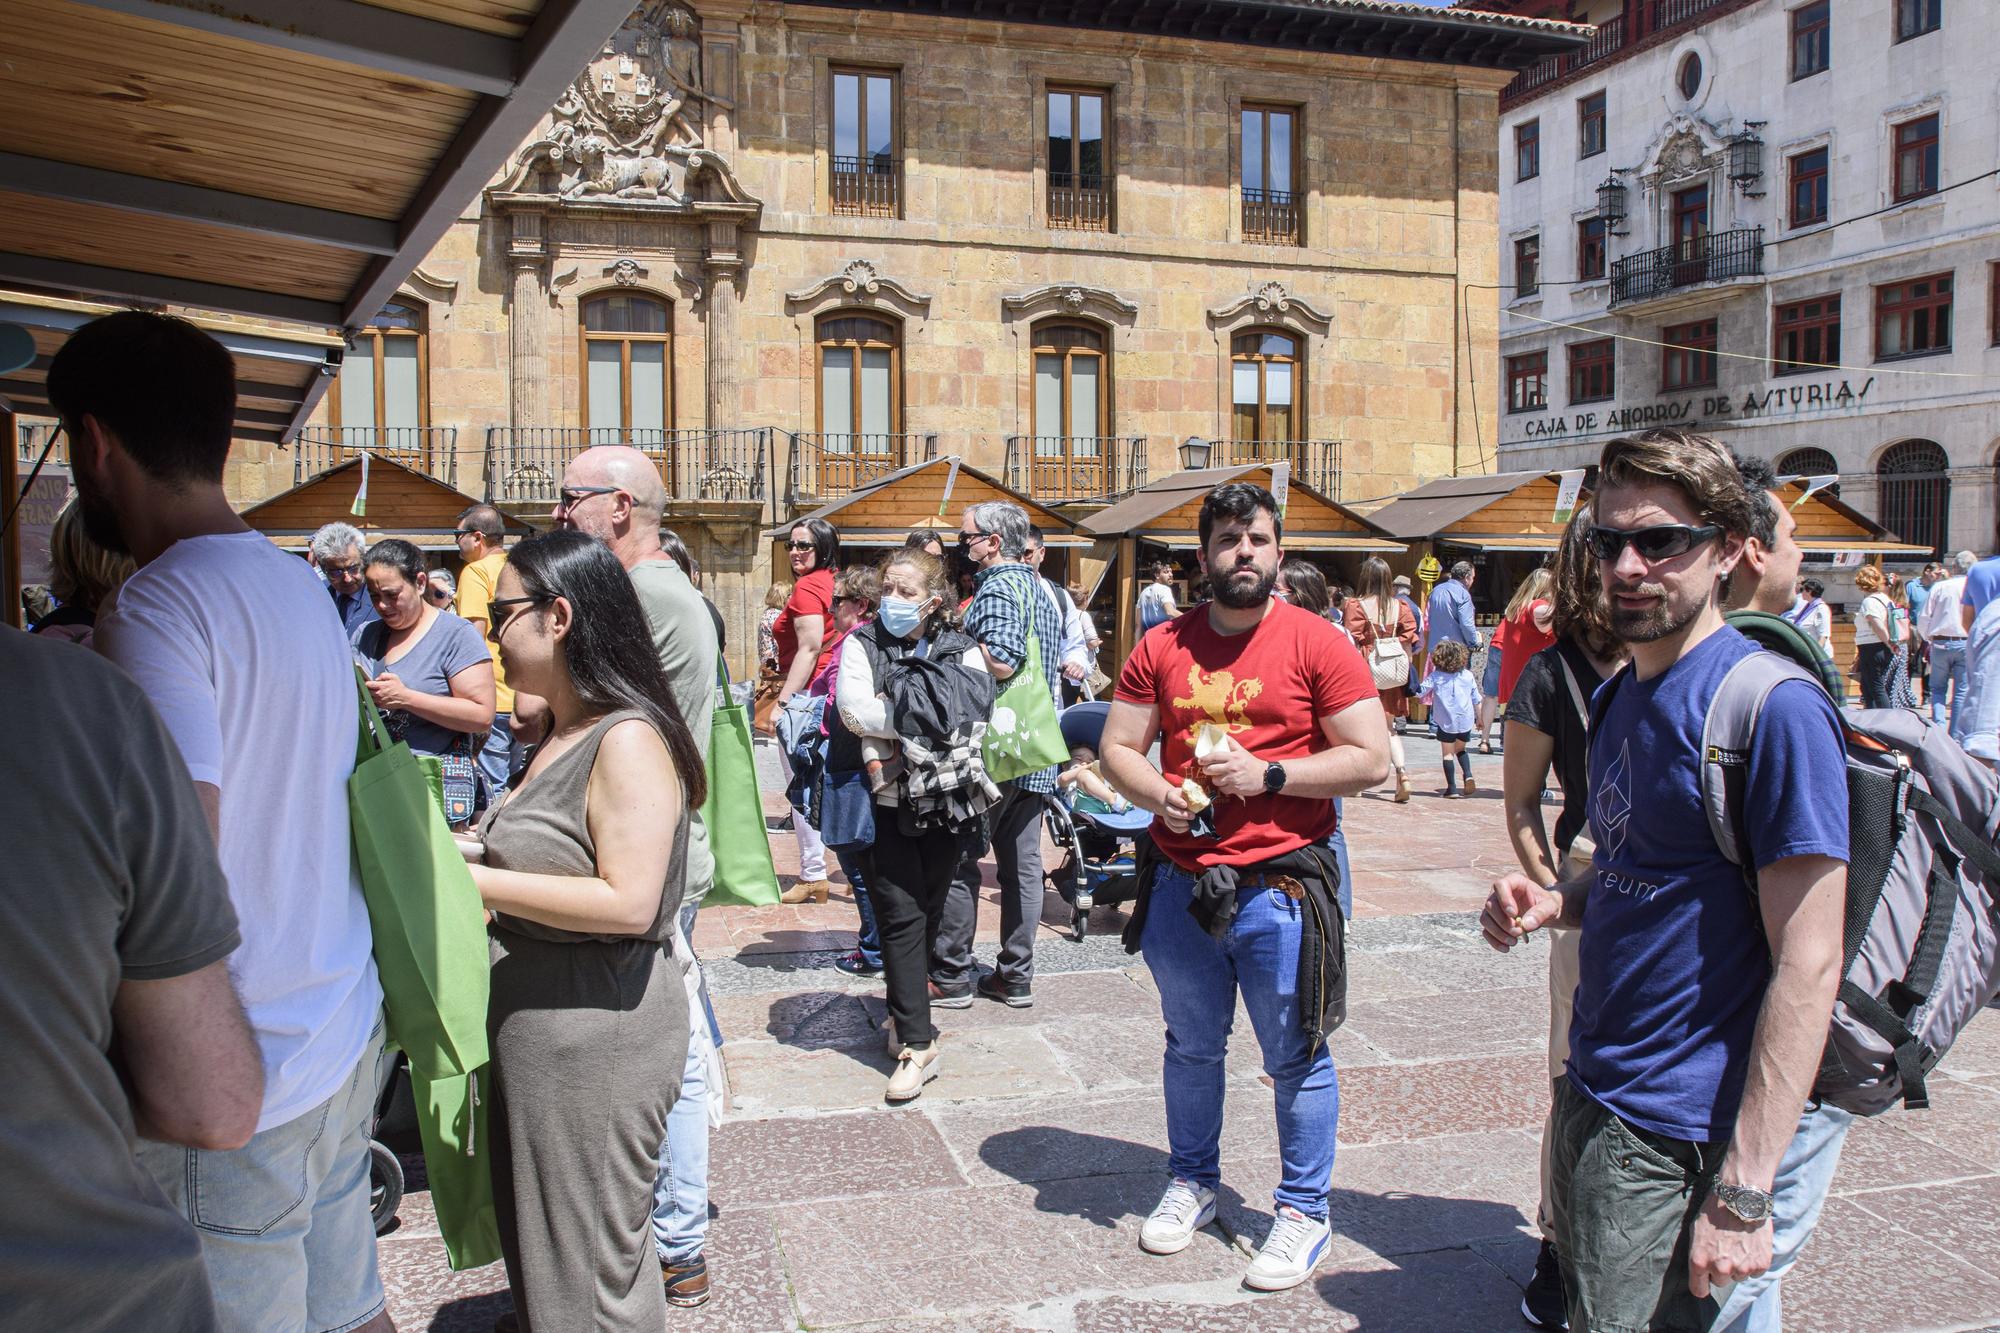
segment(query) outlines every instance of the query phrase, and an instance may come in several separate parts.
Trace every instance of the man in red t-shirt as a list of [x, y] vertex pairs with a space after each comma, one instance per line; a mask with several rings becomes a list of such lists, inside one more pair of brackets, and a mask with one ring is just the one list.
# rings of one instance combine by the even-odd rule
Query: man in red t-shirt
[[[1329, 1247], [1328, 1201], [1338, 1107], [1337, 1080], [1323, 1032], [1325, 990], [1302, 985], [1301, 957], [1322, 960], [1341, 945], [1333, 857], [1326, 844], [1335, 827], [1334, 799], [1378, 784], [1389, 770], [1386, 722], [1370, 672], [1353, 645], [1326, 620], [1270, 597], [1280, 563], [1282, 528], [1271, 493], [1255, 485], [1231, 482], [1208, 494], [1199, 516], [1202, 555], [1215, 600], [1148, 631], [1124, 666], [1104, 728], [1101, 751], [1106, 774], [1129, 799], [1157, 815], [1151, 834], [1164, 857], [1135, 913], [1139, 945], [1155, 980], [1167, 1029], [1163, 1078], [1173, 1179], [1140, 1234], [1147, 1252], [1176, 1253], [1215, 1217], [1227, 1039], [1240, 989], [1275, 1089], [1282, 1173], [1271, 1231], [1244, 1278], [1252, 1289], [1281, 1290], [1307, 1280]], [[1212, 802], [1213, 835], [1189, 823]], [[1145, 756], [1157, 737], [1163, 766], [1157, 771]]]

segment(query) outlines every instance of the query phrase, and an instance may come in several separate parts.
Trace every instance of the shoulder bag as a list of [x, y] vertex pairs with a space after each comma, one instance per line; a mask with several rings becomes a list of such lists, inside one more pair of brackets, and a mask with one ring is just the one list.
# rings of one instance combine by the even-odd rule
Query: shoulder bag
[[988, 776], [996, 784], [1059, 764], [1068, 758], [1068, 745], [1064, 742], [1050, 687], [1043, 669], [1033, 605], [1025, 601], [1020, 608], [1026, 631], [1026, 653], [1020, 668], [1004, 682], [996, 697], [982, 748]]
[[713, 712], [707, 770], [707, 796], [700, 811], [714, 860], [714, 881], [704, 903], [762, 906], [778, 903], [780, 891], [770, 850], [746, 709], [734, 702], [725, 661], [718, 655], [717, 667], [721, 698]]
[[[1387, 690], [1405, 686], [1410, 678], [1410, 663], [1408, 654], [1397, 634], [1400, 604], [1392, 601], [1389, 619], [1386, 626], [1376, 620], [1372, 612], [1367, 616], [1374, 631], [1368, 655], [1372, 680], [1378, 690]], [[1364, 603], [1364, 611], [1370, 604]]]

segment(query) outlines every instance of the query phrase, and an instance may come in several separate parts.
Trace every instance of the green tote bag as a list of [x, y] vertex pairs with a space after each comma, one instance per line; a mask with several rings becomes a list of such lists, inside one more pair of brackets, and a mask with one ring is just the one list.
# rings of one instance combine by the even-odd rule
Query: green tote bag
[[700, 813], [707, 833], [715, 867], [713, 884], [703, 903], [760, 906], [778, 904], [781, 892], [772, 858], [757, 777], [747, 709], [734, 701], [726, 665], [718, 656], [718, 678], [722, 698], [713, 715], [707, 770], [708, 792]]
[[[989, 777], [997, 784], [1065, 761], [1070, 753], [1061, 733], [1049, 682], [1043, 670], [1034, 617], [1025, 603], [1021, 610], [1027, 633], [1027, 652], [1021, 667], [1005, 681], [996, 698], [983, 743], [984, 762]], [[1028, 594], [1038, 597], [1040, 590], [1031, 581]]]

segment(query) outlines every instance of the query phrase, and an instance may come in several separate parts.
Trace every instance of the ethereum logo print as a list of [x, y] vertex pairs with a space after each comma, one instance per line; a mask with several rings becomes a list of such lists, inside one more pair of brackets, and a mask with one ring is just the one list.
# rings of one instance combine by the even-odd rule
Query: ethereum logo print
[[1597, 847], [1611, 859], [1621, 855], [1626, 840], [1631, 812], [1631, 770], [1629, 760], [1629, 742], [1627, 740], [1605, 774], [1594, 801], [1591, 821]]

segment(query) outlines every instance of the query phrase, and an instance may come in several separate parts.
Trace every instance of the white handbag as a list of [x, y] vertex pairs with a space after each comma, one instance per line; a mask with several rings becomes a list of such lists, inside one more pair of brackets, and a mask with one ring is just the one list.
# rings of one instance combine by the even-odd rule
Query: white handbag
[[1374, 685], [1380, 691], [1408, 686], [1410, 672], [1410, 659], [1396, 632], [1396, 618], [1392, 610], [1390, 621], [1386, 627], [1369, 617], [1374, 634], [1369, 653], [1369, 664]]

